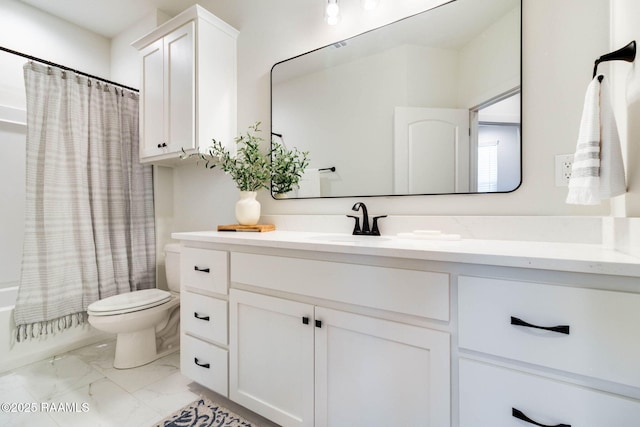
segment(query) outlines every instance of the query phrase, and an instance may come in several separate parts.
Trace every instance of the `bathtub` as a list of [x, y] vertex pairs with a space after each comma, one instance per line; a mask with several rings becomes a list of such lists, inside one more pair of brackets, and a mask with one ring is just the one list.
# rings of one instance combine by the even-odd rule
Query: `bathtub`
[[70, 329], [62, 333], [58, 333], [19, 343], [16, 342], [16, 328], [13, 316], [18, 290], [18, 285], [9, 284], [9, 286], [0, 288], [0, 373], [51, 357], [87, 345], [102, 342], [108, 339], [114, 339], [111, 335], [96, 330], [87, 324]]
[[18, 286], [18, 285], [0, 288], [0, 312], [8, 311], [12, 311], [15, 305], [16, 300], [18, 291]]

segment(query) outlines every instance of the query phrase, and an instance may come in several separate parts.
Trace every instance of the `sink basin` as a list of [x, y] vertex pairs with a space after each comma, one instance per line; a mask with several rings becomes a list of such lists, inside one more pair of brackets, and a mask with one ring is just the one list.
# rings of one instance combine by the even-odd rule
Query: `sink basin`
[[359, 235], [337, 234], [322, 234], [308, 237], [309, 240], [329, 242], [365, 243], [372, 243], [391, 240], [391, 238], [379, 236], [365, 236]]

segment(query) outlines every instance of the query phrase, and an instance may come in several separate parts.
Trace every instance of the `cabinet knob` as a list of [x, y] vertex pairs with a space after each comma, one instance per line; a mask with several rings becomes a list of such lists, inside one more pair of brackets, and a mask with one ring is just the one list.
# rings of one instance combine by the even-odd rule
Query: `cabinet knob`
[[303, 318], [302, 316], [302, 322], [303, 324], [308, 325], [309, 323], [309, 317], [304, 316]]
[[320, 320], [315, 320], [315, 327], [320, 328], [322, 327], [322, 321]]
[[163, 148], [167, 147], [167, 143], [165, 142], [161, 143], [160, 143], [156, 146], [159, 148]]
[[533, 420], [528, 417], [521, 411], [515, 408], [512, 408], [512, 415], [513, 417], [534, 425], [541, 427], [571, 427], [571, 425], [567, 424], [558, 424], [553, 426], [539, 423]]
[[208, 363], [203, 363], [199, 362], [198, 358], [196, 356], [194, 359], [194, 363], [199, 366], [208, 369], [210, 369], [210, 364]]
[[538, 329], [550, 331], [570, 335], [570, 325], [562, 325], [547, 327], [531, 324], [520, 319], [516, 317], [511, 316], [511, 325], [521, 326]]

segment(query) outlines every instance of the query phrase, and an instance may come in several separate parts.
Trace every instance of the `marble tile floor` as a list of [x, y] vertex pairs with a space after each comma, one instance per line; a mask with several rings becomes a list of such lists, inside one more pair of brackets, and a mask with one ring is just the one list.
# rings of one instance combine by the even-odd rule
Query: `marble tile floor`
[[0, 426], [7, 427], [73, 427], [102, 426], [127, 427], [150, 427], [177, 410], [202, 396], [218, 402], [260, 427], [275, 425], [216, 394], [182, 376], [179, 370], [179, 353], [174, 353], [144, 366], [126, 370], [118, 370], [112, 367], [114, 354], [115, 340], [95, 344], [0, 374]]

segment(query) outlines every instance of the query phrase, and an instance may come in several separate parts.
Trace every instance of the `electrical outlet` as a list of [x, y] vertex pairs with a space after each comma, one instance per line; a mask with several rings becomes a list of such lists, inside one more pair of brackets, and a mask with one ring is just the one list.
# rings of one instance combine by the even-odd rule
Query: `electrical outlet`
[[567, 154], [563, 155], [555, 155], [555, 181], [557, 187], [564, 187], [568, 186], [571, 175], [572, 167], [574, 156], [573, 154]]

